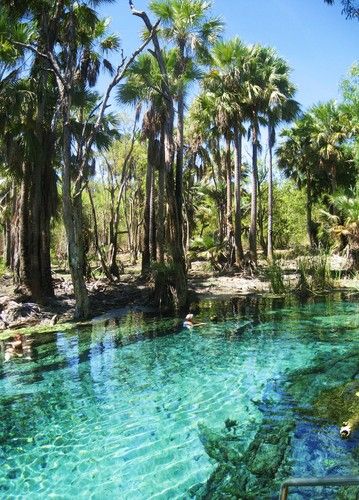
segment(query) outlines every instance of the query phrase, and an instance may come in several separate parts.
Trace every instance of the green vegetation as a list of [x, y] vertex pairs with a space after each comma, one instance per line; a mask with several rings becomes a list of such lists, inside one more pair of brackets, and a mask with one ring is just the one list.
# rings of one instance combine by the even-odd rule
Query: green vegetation
[[271, 262], [266, 270], [266, 275], [269, 280], [271, 285], [271, 289], [274, 294], [283, 294], [287, 291], [287, 287], [285, 286], [283, 272], [281, 267], [279, 263], [275, 260]]
[[[119, 50], [121, 41], [91, 1], [52, 2], [42, 1], [9, 2], [0, 9], [0, 188], [3, 261], [18, 289], [26, 290], [33, 301], [43, 304], [54, 296], [53, 268], [60, 267], [71, 276], [76, 303], [76, 318], [85, 320], [90, 314], [87, 282], [95, 277], [118, 283], [125, 264], [140, 265], [142, 278], [154, 287], [155, 304], [179, 310], [188, 307], [187, 273], [193, 260], [199, 259], [216, 272], [254, 271], [267, 258], [269, 266], [267, 272], [275, 294], [286, 290], [279, 266], [275, 262], [277, 252], [290, 250], [293, 256], [318, 253], [318, 249], [347, 256], [354, 271], [359, 269], [359, 221], [357, 180], [359, 159], [359, 97], [358, 64], [354, 64], [341, 86], [342, 100], [320, 103], [301, 113], [288, 64], [272, 47], [246, 45], [239, 37], [225, 40], [223, 21], [212, 14], [210, 2], [199, 0], [158, 0], [149, 2], [148, 11], [139, 12], [131, 1], [127, 15], [133, 15], [146, 32], [136, 51], [125, 58]], [[311, 264], [300, 261], [298, 290], [315, 292], [330, 288], [328, 264], [318, 258]], [[357, 17], [357, 11], [349, 1], [343, 1], [343, 10], [348, 17]], [[109, 84], [102, 97], [96, 90], [99, 77]], [[108, 104], [113, 93], [117, 103], [116, 112], [110, 112]], [[196, 81], [198, 92], [191, 101], [189, 89]], [[275, 132], [285, 123], [278, 137]]]

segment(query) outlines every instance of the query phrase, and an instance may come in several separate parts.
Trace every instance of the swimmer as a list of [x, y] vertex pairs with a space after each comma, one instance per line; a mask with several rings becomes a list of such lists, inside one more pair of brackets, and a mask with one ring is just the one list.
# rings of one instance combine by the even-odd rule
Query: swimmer
[[187, 315], [183, 324], [183, 327], [190, 328], [188, 329], [198, 326], [206, 325], [206, 323], [193, 323], [193, 314], [187, 314]]

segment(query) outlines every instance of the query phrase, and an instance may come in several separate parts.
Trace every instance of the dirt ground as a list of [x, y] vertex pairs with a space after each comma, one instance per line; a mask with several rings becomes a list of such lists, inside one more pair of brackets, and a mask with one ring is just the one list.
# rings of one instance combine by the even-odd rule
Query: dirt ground
[[[54, 273], [55, 293], [55, 298], [42, 306], [31, 303], [28, 297], [19, 290], [14, 289], [10, 275], [3, 276], [0, 280], [0, 330], [9, 330], [38, 325], [43, 326], [52, 326], [58, 323], [69, 322], [73, 316], [75, 305], [70, 277], [66, 272], [56, 269]], [[253, 293], [264, 294], [272, 291], [265, 273], [265, 262], [260, 262], [257, 273], [236, 273], [221, 275], [217, 273], [209, 272], [207, 263], [201, 262], [193, 262], [188, 275], [188, 282], [191, 293], [201, 299], [208, 299], [238, 297]], [[110, 284], [104, 279], [94, 279], [88, 283], [92, 317], [96, 317], [111, 310], [124, 308], [128, 309], [155, 310], [151, 298], [151, 286], [139, 277], [140, 271], [139, 267], [127, 265], [119, 282], [115, 284]], [[350, 289], [359, 292], [359, 280], [355, 277], [346, 277], [346, 260], [339, 257], [332, 257], [330, 265], [335, 278], [335, 288], [344, 289]], [[297, 262], [293, 259], [280, 262], [285, 272], [285, 281], [289, 283], [297, 279], [296, 274]]]

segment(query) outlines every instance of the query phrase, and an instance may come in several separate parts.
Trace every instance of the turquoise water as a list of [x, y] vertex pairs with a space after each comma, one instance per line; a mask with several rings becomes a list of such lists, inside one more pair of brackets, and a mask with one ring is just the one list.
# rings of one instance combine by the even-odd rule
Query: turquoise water
[[[34, 336], [10, 356], [8, 343], [3, 343], [0, 353], [0, 498], [39, 498], [82, 498], [161, 499], [186, 498], [191, 487], [208, 479], [215, 466], [206, 454], [199, 438], [198, 424], [203, 423], [214, 429], [222, 428], [226, 418], [236, 419], [248, 444], [253, 438], [267, 412], [278, 411], [278, 418], [284, 418], [288, 403], [284, 393], [285, 379], [296, 370], [310, 365], [318, 354], [327, 355], [329, 364], [331, 356], [359, 346], [359, 303], [329, 299], [324, 303], [287, 306], [281, 303], [262, 303], [257, 301], [214, 305], [204, 304], [196, 318], [202, 321], [216, 310], [218, 321], [190, 330], [184, 330], [172, 320], [156, 320], [133, 314], [106, 325], [100, 322], [86, 330]], [[304, 415], [297, 419], [291, 449], [294, 475], [359, 474], [359, 468], [352, 451], [359, 446], [358, 436], [346, 441], [340, 440], [336, 424]]]

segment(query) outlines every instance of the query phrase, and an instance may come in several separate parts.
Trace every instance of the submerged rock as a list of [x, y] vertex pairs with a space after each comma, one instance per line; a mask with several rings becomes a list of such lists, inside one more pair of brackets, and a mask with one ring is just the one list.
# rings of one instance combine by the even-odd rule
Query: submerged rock
[[269, 498], [274, 492], [278, 491], [281, 481], [289, 474], [291, 467], [289, 457], [290, 445], [294, 423], [290, 422], [275, 423], [264, 420], [253, 440], [246, 449], [243, 438], [225, 430], [221, 432], [215, 432], [204, 425], [200, 426], [200, 438], [208, 455], [218, 462], [218, 466], [211, 475], [206, 484], [193, 487], [190, 494], [197, 499], [221, 499], [226, 498], [241, 499]]
[[348, 421], [352, 431], [359, 426], [359, 358], [356, 350], [351, 350], [344, 354], [335, 353], [331, 355], [329, 361], [327, 356], [318, 356], [312, 366], [302, 370], [297, 370], [288, 377], [287, 390], [296, 401], [296, 409], [299, 413], [326, 420], [338, 426], [338, 428]]
[[[249, 446], [245, 434], [237, 434], [237, 426], [232, 425], [233, 420], [228, 420], [223, 430], [216, 432], [203, 425], [199, 426], [200, 438], [209, 457], [217, 462], [217, 466], [205, 484], [197, 485], [189, 491], [191, 496], [201, 500], [208, 499], [248, 499], [269, 498], [278, 493], [282, 481], [292, 475], [291, 450], [291, 443], [296, 421], [303, 419], [305, 415], [334, 423], [339, 427], [346, 420], [352, 427], [359, 426], [359, 360], [357, 351], [353, 349], [345, 353], [332, 352], [328, 359], [328, 354], [318, 356], [310, 367], [293, 371], [281, 385], [280, 399], [271, 401], [262, 401], [261, 409], [265, 417]], [[341, 489], [339, 498], [347, 499], [352, 498], [353, 488]], [[359, 447], [353, 449], [353, 455], [357, 454], [359, 460]]]

